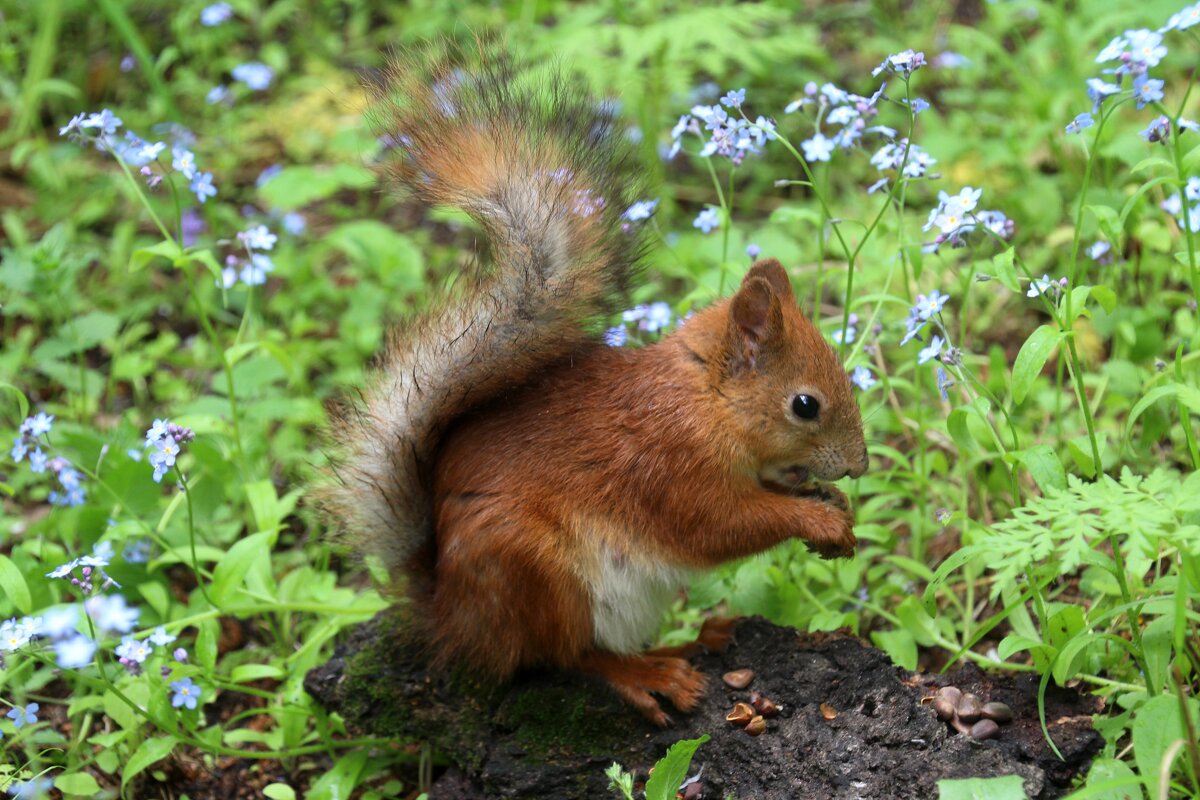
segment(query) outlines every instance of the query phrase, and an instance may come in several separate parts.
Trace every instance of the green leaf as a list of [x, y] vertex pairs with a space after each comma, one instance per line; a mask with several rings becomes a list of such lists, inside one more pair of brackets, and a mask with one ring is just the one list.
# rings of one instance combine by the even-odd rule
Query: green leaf
[[276, 679], [282, 679], [287, 674], [277, 666], [266, 664], [243, 664], [236, 667], [232, 670], [230, 678], [234, 683], [243, 683], [265, 678]]
[[1152, 621], [1143, 631], [1142, 640], [1143, 653], [1147, 669], [1146, 680], [1148, 690], [1154, 694], [1160, 693], [1167, 684], [1168, 672], [1170, 665], [1174, 632], [1175, 617], [1173, 613], [1169, 613]]
[[1119, 242], [1121, 230], [1119, 213], [1109, 206], [1089, 205], [1085, 207], [1085, 211], [1092, 213], [1097, 219], [1101, 230], [1110, 242]]
[[54, 781], [54, 786], [65, 794], [95, 797], [100, 791], [100, 786], [91, 774], [84, 772], [76, 772], [60, 775]]
[[664, 757], [658, 761], [645, 787], [645, 800], [675, 800], [680, 785], [685, 779], [693, 757], [697, 749], [712, 737], [706, 734], [697, 739], [679, 741], [671, 746]]
[[0, 584], [15, 607], [24, 614], [30, 613], [32, 606], [32, 601], [30, 591], [23, 575], [13, 562], [6, 556], [0, 555]]
[[314, 782], [305, 796], [305, 800], [340, 800], [350, 797], [357, 786], [366, 764], [368, 753], [363, 750], [351, 753], [338, 759], [331, 769]]
[[18, 413], [18, 419], [23, 420], [28, 416], [29, 408], [29, 403], [24, 393], [12, 384], [6, 382], [0, 381], [0, 390], [13, 395], [16, 401]]
[[1061, 461], [1050, 445], [1046, 444], [1041, 444], [1012, 453], [1018, 462], [1027, 469], [1040, 489], [1045, 493], [1049, 489], [1061, 490], [1067, 487], [1066, 473]]
[[184, 253], [177, 243], [172, 240], [164, 240], [152, 246], [135, 250], [131, 256], [130, 271], [138, 271], [157, 258], [164, 258], [168, 260], [174, 265], [178, 264], [180, 260], [184, 258]]
[[209, 593], [214, 603], [221, 606], [230, 600], [235, 590], [241, 587], [247, 573], [255, 564], [269, 562], [270, 556], [270, 539], [274, 535], [274, 531], [264, 531], [247, 536], [234, 544], [215, 567]]
[[1056, 327], [1049, 325], [1042, 325], [1032, 333], [1022, 346], [1016, 358], [1012, 371], [1011, 390], [1014, 403], [1019, 404], [1023, 402], [1034, 382], [1040, 374], [1052, 352], [1063, 339], [1063, 332]]
[[1088, 772], [1086, 787], [1088, 791], [1084, 796], [1089, 800], [1129, 800], [1134, 797], [1142, 797], [1142, 790], [1130, 791], [1128, 790], [1141, 785], [1141, 780], [1124, 761], [1113, 758], [1095, 760]]
[[1134, 423], [1150, 406], [1162, 399], [1169, 397], [1174, 397], [1188, 407], [1191, 411], [1200, 413], [1200, 390], [1188, 384], [1170, 383], [1151, 390], [1136, 403], [1129, 413], [1126, 423], [1126, 439], [1130, 436]]
[[263, 795], [271, 800], [295, 800], [296, 796], [294, 789], [286, 784], [276, 783], [265, 786], [262, 790]]
[[917, 645], [912, 633], [906, 630], [889, 630], [885, 631], [872, 631], [871, 640], [890, 657], [896, 665], [911, 672], [916, 669], [918, 656]]
[[375, 177], [369, 169], [350, 164], [342, 163], [331, 167], [300, 165], [286, 167], [262, 186], [259, 192], [269, 206], [285, 211], [290, 211], [331, 196], [342, 189], [363, 189], [375, 185]]
[[170, 753], [178, 741], [174, 736], [166, 735], [145, 740], [137, 750], [130, 757], [122, 772], [121, 782], [122, 788], [134, 777], [152, 765], [160, 761]]
[[1014, 248], [1010, 247], [993, 257], [992, 266], [996, 278], [1000, 283], [1011, 291], [1016, 292], [1021, 291], [1020, 282], [1014, 267]]
[[[1147, 783], [1151, 800], [1168, 800], [1158, 790], [1158, 777], [1164, 756], [1173, 743], [1183, 738], [1184, 730], [1178, 699], [1171, 695], [1159, 695], [1151, 699], [1137, 710], [1132, 727], [1132, 739], [1135, 760], [1140, 774]], [[1188, 699], [1193, 720], [1197, 718], [1200, 704], [1193, 699]]]
[[1024, 790], [1023, 779], [1018, 775], [989, 778], [973, 778], [957, 780], [941, 780], [937, 781], [938, 791], [938, 800], [1027, 800], [1027, 795]]

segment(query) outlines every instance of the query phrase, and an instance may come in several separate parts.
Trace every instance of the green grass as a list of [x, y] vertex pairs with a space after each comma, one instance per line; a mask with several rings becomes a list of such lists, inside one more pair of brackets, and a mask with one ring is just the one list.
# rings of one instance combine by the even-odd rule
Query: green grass
[[[0, 704], [40, 708], [22, 728], [0, 716], [0, 784], [45, 780], [69, 796], [178, 794], [179, 773], [168, 753], [240, 765], [246, 782], [275, 798], [416, 795], [431, 754], [356, 738], [302, 692], [304, 672], [327, 658], [338, 635], [386, 605], [368, 569], [327, 542], [305, 488], [325, 459], [320, 437], [326, 403], [355, 390], [390, 323], [414, 311], [471, 258], [479, 234], [461, 214], [420, 208], [380, 190], [371, 168], [380, 150], [366, 123], [358, 73], [380, 66], [389, 46], [494, 30], [532, 64], [558, 59], [619, 106], [656, 188], [647, 277], [632, 303], [667, 302], [675, 319], [736, 286], [753, 245], [787, 265], [805, 307], [831, 337], [853, 324], [855, 336], [840, 346], [847, 369], [868, 368], [876, 384], [860, 393], [873, 469], [848, 487], [858, 510], [859, 557], [826, 563], [791, 545], [698, 578], [663, 629], [666, 642], [691, 636], [706, 609], [759, 614], [812, 631], [847, 627], [874, 642], [905, 668], [934, 668], [966, 658], [995, 669], [1027, 670], [1104, 695], [1109, 711], [1095, 720], [1108, 745], [1078, 797], [1199, 795], [1200, 488], [1198, 477], [1200, 255], [1194, 233], [1161, 206], [1200, 174], [1200, 133], [1176, 127], [1179, 118], [1200, 118], [1193, 73], [1200, 28], [1166, 33], [1163, 61], [1149, 69], [1165, 96], [1137, 110], [1126, 81], [1079, 134], [1064, 128], [1091, 107], [1084, 81], [1103, 76], [1095, 55], [1124, 30], [1164, 26], [1181, 2], [982, 3], [718, 4], [521, 2], [488, 5], [242, 0], [222, 25], [200, 25], [203, 3], [25, 0], [0, 17], [0, 257], [0, 431], [8, 448], [24, 418], [43, 411], [56, 419], [37, 447], [56, 461], [35, 474], [26, 458], [0, 460], [0, 620], [78, 615], [73, 624], [2, 653]], [[816, 102], [784, 115], [811, 80], [869, 97], [887, 79], [877, 118], [937, 160], [924, 174], [896, 180], [919, 151], [898, 147], [896, 168], [883, 174], [868, 162], [884, 142], [876, 133], [825, 161], [805, 162], [803, 141], [841, 129]], [[163, 184], [151, 189], [136, 168], [58, 133], [76, 114], [108, 108], [148, 141], [186, 141], [219, 193], [201, 205], [162, 153]], [[741, 163], [697, 156], [704, 135], [685, 134], [681, 156], [662, 159], [678, 116], [744, 86], [747, 118], [773, 117], [780, 137]], [[98, 548], [113, 553], [93, 592], [139, 610], [131, 632], [142, 641], [160, 626], [177, 641], [157, 646], [136, 675], [116, 661], [125, 625], [80, 611], [85, 588], [45, 574]], [[978, 208], [1004, 212], [1013, 230], [974, 231], [929, 253], [928, 212], [967, 185], [982, 190]], [[226, 256], [249, 257], [235, 235], [263, 223], [278, 237], [266, 283], [218, 288]], [[195, 431], [159, 484], [152, 481], [143, 432], [160, 417]], [[885, 57], [913, 47], [933, 62], [908, 77], [869, 74]], [[910, 308], [936, 290], [949, 298], [902, 347]], [[265, 91], [231, 79], [235, 66], [259, 61], [275, 73]], [[80, 505], [53, 505], [69, 462], [87, 493]], [[77, 649], [99, 644], [88, 664], [59, 667], [71, 637]], [[1165, 145], [1138, 135], [1160, 114], [1171, 120]], [[185, 680], [201, 691], [196, 709], [171, 705]], [[707, 236], [691, 223], [708, 206], [721, 224]], [[939, 69], [936, 55], [961, 52], [969, 63]], [[935, 334], [946, 343], [937, 358], [921, 359]], [[304, 230], [285, 231], [287, 213], [302, 215]], [[229, 87], [226, 100], [205, 102], [216, 84]], [[1097, 241], [1110, 245], [1101, 261], [1088, 254]], [[914, 115], [902, 98], [932, 104]]]

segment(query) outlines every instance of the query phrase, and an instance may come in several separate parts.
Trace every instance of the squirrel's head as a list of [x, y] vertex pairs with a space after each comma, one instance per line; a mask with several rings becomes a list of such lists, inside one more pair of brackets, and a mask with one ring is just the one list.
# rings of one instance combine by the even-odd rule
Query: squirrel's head
[[777, 260], [767, 258], [753, 264], [733, 298], [706, 311], [707, 321], [695, 331], [703, 340], [704, 356], [718, 390], [718, 402], [728, 406], [727, 422], [761, 484], [769, 488], [794, 494], [812, 481], [833, 481], [846, 476], [859, 477], [867, 470], [868, 461], [860, 413], [847, 372], [835, 352], [811, 322], [800, 313], [788, 276]]

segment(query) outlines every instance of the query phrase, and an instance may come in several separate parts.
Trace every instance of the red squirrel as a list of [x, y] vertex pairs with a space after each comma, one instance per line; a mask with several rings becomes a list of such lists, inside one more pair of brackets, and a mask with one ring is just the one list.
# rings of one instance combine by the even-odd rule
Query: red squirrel
[[[560, 76], [529, 82], [504, 58], [476, 71], [457, 69], [450, 58], [422, 65], [420, 55], [392, 65], [375, 88], [377, 118], [398, 152], [386, 170], [396, 182], [430, 203], [460, 207], [479, 222], [490, 246], [492, 267], [469, 276], [392, 335], [370, 386], [332, 424], [342, 456], [322, 501], [328, 518], [403, 580], [437, 664], [462, 664], [504, 680], [524, 667], [543, 666], [597, 675], [656, 725], [670, 724], [655, 694], [687, 713], [701, 698], [706, 678], [685, 660], [695, 647], [647, 649], [669, 605], [691, 574], [798, 537], [823, 556], [844, 556], [854, 552], [853, 518], [845, 494], [821, 482], [863, 475], [868, 463], [859, 410], [846, 372], [834, 351], [799, 309], [786, 271], [772, 258], [753, 263], [735, 294], [697, 313], [659, 343], [635, 349], [606, 346], [600, 323], [624, 301], [641, 246], [620, 215], [637, 198], [638, 168], [624, 133], [603, 110]], [[728, 637], [728, 624], [704, 627], [698, 645], [717, 647]]]

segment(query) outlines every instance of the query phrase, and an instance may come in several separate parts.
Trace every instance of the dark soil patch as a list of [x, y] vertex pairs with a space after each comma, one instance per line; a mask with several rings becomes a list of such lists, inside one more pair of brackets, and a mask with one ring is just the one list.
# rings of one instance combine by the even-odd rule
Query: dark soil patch
[[[708, 696], [692, 715], [676, 714], [676, 727], [659, 731], [619, 702], [609, 690], [582, 677], [549, 673], [528, 675], [508, 686], [483, 686], [461, 676], [431, 675], [398, 610], [390, 610], [358, 629], [326, 665], [308, 674], [305, 687], [330, 710], [340, 712], [353, 727], [384, 737], [427, 740], [453, 765], [434, 785], [430, 799], [502, 797], [523, 798], [589, 798], [610, 796], [603, 770], [615, 760], [641, 778], [674, 741], [710, 734], [713, 738], [698, 751], [692, 773], [702, 767], [703, 798], [936, 798], [938, 779], [1020, 775], [1030, 798], [1060, 797], [1104, 743], [1090, 723], [1098, 701], [1070, 690], [1051, 689], [1047, 697], [1047, 723], [1064, 760], [1055, 756], [1043, 738], [1037, 714], [1037, 678], [1031, 675], [986, 674], [969, 665], [945, 676], [912, 675], [892, 665], [884, 653], [846, 634], [805, 635], [756, 618], [739, 621], [734, 642], [726, 652], [701, 656], [694, 661], [711, 678]], [[946, 683], [1011, 706], [1014, 716], [995, 739], [979, 742], [950, 729], [923, 699]], [[724, 720], [735, 702], [748, 700], [752, 690], [762, 692], [782, 708], [762, 736], [752, 737]], [[719, 678], [724, 672], [749, 667], [757, 676], [745, 690], [730, 690]]]

